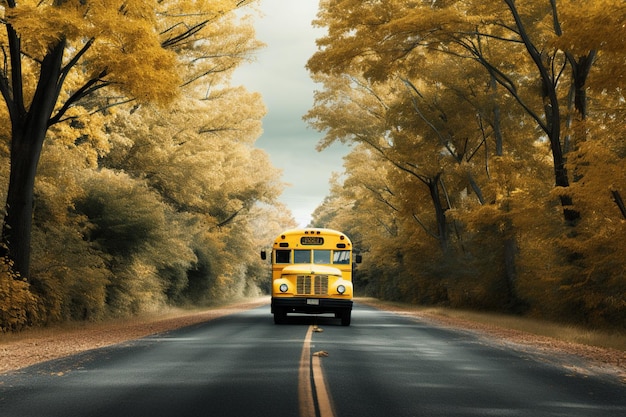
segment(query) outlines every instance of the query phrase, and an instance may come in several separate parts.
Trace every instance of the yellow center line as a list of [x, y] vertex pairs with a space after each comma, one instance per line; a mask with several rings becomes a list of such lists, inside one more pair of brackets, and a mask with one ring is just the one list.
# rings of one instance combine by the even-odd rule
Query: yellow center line
[[318, 406], [320, 414], [320, 417], [334, 417], [334, 413], [330, 396], [327, 390], [326, 383], [322, 370], [320, 356], [315, 356], [312, 361], [313, 378], [315, 387]]
[[320, 357], [311, 357], [311, 342], [314, 326], [311, 325], [306, 333], [302, 350], [299, 368], [299, 381], [298, 396], [300, 412], [300, 417], [316, 417], [316, 407], [313, 395], [314, 388], [320, 417], [334, 417], [334, 412], [331, 399], [327, 389], [321, 365]]
[[305, 336], [304, 342], [302, 350], [299, 368], [299, 378], [298, 397], [300, 412], [300, 417], [316, 417], [310, 374], [310, 362], [311, 358], [310, 345], [313, 330], [313, 326], [310, 326]]

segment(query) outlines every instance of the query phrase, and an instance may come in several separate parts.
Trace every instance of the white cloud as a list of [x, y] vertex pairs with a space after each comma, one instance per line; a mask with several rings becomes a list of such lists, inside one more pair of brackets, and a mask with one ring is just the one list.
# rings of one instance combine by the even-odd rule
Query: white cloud
[[257, 38], [268, 45], [258, 53], [256, 62], [238, 69], [235, 75], [235, 83], [244, 85], [248, 90], [260, 92], [269, 111], [263, 122], [264, 133], [255, 144], [268, 152], [274, 165], [283, 170], [283, 181], [292, 184], [285, 191], [280, 200], [287, 205], [300, 225], [304, 226], [309, 223], [311, 213], [323, 200], [328, 193], [330, 173], [342, 171], [342, 158], [347, 152], [347, 147], [334, 145], [320, 153], [314, 148], [323, 135], [307, 126], [302, 117], [312, 106], [315, 87], [305, 67], [307, 61], [316, 50], [315, 39], [324, 33], [321, 29], [312, 27], [311, 22], [317, 15], [318, 0], [261, 0], [259, 7], [264, 16], [256, 19]]

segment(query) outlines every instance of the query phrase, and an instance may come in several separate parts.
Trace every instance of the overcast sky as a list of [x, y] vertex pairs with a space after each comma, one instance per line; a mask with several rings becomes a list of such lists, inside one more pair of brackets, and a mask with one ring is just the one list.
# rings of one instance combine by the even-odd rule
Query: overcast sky
[[347, 147], [337, 144], [321, 152], [316, 152], [315, 147], [322, 135], [307, 126], [302, 117], [313, 105], [313, 92], [316, 88], [304, 66], [309, 58], [316, 50], [315, 39], [323, 34], [322, 29], [314, 29], [310, 23], [317, 15], [318, 0], [260, 0], [260, 7], [264, 15], [256, 18], [257, 38], [268, 46], [258, 52], [256, 62], [238, 69], [235, 75], [235, 83], [244, 85], [249, 90], [261, 93], [268, 112], [263, 121], [264, 134], [257, 141], [256, 146], [267, 151], [274, 166], [283, 170], [283, 182], [289, 183], [280, 199], [292, 212], [300, 226], [306, 226], [314, 209], [322, 202], [329, 190], [329, 179], [332, 172], [342, 172], [343, 157], [348, 151]]

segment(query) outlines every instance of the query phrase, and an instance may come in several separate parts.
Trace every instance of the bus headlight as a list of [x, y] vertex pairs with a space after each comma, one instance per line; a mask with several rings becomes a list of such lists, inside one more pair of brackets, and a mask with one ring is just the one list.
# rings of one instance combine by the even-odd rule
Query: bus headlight
[[337, 292], [340, 294], [344, 294], [346, 290], [346, 287], [343, 285], [338, 285], [337, 288]]
[[279, 290], [284, 293], [287, 292], [288, 288], [288, 285], [283, 283], [283, 284], [280, 285]]

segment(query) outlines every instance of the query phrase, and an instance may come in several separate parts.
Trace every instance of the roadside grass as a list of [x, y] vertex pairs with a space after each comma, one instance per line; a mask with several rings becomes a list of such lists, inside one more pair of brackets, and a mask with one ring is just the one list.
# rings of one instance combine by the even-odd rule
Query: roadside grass
[[452, 309], [443, 307], [420, 306], [404, 303], [384, 301], [373, 298], [356, 298], [357, 301], [376, 307], [416, 314], [435, 319], [439, 318], [443, 319], [447, 318], [476, 323], [487, 326], [516, 331], [550, 338], [564, 342], [573, 343], [602, 348], [613, 349], [626, 352], [626, 334], [615, 331], [596, 330], [572, 325], [563, 324], [531, 318], [494, 313]]
[[45, 326], [28, 327], [20, 331], [0, 333], [0, 347], [4, 344], [13, 343], [25, 340], [34, 342], [38, 340], [51, 339], [70, 338], [76, 335], [87, 334], [100, 334], [105, 335], [118, 333], [122, 330], [134, 329], [138, 337], [197, 323], [221, 315], [230, 308], [236, 309], [250, 305], [269, 303], [269, 297], [259, 297], [237, 299], [230, 302], [216, 303], [212, 305], [203, 307], [197, 306], [183, 307], [163, 306], [159, 311], [147, 312], [127, 317], [111, 317], [95, 321], [68, 321], [55, 323]]
[[444, 316], [456, 317], [481, 323], [524, 332], [536, 335], [548, 337], [566, 342], [577, 343], [586, 345], [619, 350], [626, 351], [626, 334], [588, 329], [581, 327], [550, 322], [530, 318], [510, 316], [492, 313], [464, 311], [457, 311], [445, 309], [435, 309], [432, 313]]

